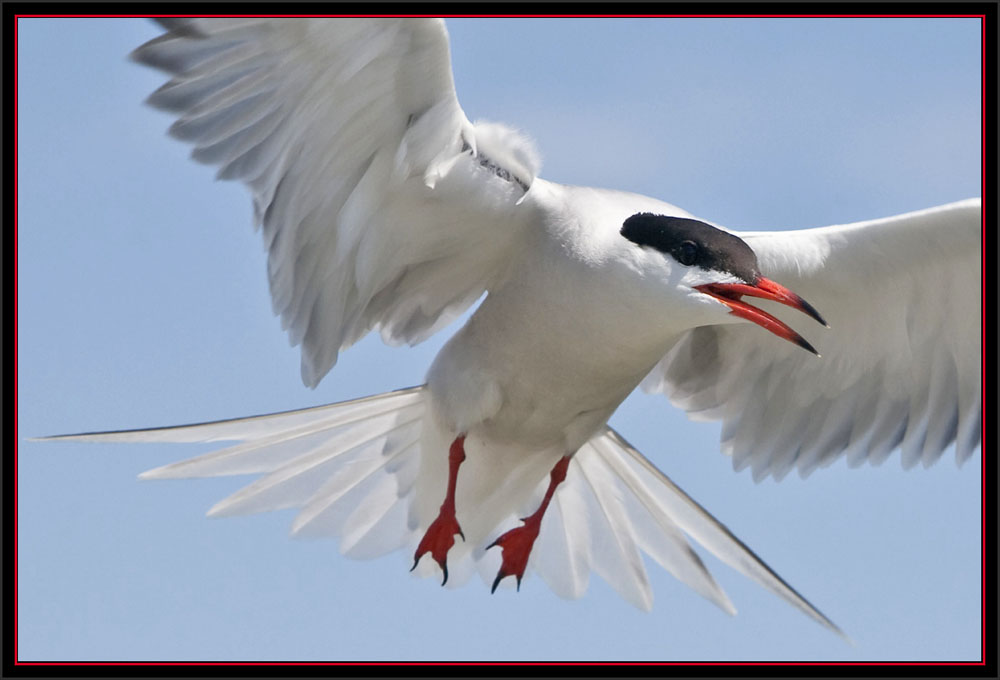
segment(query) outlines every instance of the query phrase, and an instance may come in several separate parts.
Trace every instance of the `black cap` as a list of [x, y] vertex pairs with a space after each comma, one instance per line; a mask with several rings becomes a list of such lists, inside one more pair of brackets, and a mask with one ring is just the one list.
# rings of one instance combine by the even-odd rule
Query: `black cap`
[[653, 248], [672, 257], [683, 265], [700, 267], [704, 269], [729, 273], [747, 283], [754, 284], [760, 275], [755, 252], [739, 237], [700, 221], [688, 218], [659, 215], [648, 213], [638, 213], [626, 219], [620, 232], [625, 238], [641, 246]]

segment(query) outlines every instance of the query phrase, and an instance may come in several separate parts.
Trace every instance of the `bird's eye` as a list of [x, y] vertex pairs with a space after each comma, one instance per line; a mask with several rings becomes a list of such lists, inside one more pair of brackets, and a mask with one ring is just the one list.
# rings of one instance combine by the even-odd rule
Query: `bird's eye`
[[697, 244], [689, 240], [683, 242], [678, 246], [677, 253], [677, 258], [680, 263], [686, 266], [691, 266], [697, 261], [699, 250]]

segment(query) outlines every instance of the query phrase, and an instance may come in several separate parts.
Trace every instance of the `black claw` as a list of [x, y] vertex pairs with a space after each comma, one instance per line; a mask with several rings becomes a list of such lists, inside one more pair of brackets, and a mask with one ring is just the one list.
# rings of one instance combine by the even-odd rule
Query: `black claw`
[[460, 528], [459, 527], [458, 533], [464, 542], [466, 541], [464, 534]]
[[498, 546], [497, 545], [499, 541], [499, 536], [498, 539], [494, 540], [490, 545], [485, 548], [485, 550], [488, 550], [496, 546]]
[[491, 594], [495, 593], [495, 591], [501, 581], [506, 575], [501, 570], [497, 575], [493, 583], [491, 590]]
[[413, 565], [409, 571], [412, 572], [417, 566], [419, 562], [420, 557], [418, 556], [416, 557]]
[[516, 577], [517, 585], [516, 589], [518, 593], [520, 588], [521, 582], [521, 577], [519, 576]]
[[442, 588], [446, 583], [448, 579], [448, 571], [446, 563], [442, 565], [443, 573], [444, 577], [443, 578], [442, 584]]

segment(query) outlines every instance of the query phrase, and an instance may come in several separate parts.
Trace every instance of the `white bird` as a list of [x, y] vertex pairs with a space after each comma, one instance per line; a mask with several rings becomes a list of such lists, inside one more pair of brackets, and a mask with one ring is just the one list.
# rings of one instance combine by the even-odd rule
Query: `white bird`
[[[298, 506], [293, 533], [336, 536], [345, 555], [369, 558], [407, 547], [419, 573], [460, 585], [477, 569], [492, 588], [535, 571], [562, 597], [580, 597], [593, 569], [630, 602], [648, 610], [653, 600], [641, 553], [731, 614], [735, 609], [692, 548], [689, 539], [838, 633], [838, 628], [606, 423], [636, 386], [665, 394], [694, 418], [723, 421], [723, 450], [756, 478], [808, 473], [845, 455], [850, 465], [882, 461], [898, 446], [904, 466], [934, 463], [952, 443], [959, 463], [969, 457], [981, 438], [980, 200], [974, 199], [886, 219], [794, 232], [732, 233], [659, 200], [622, 192], [560, 185], [540, 179], [538, 156], [527, 137], [507, 126], [467, 120], [454, 91], [445, 24], [430, 19], [163, 19], [168, 32], [137, 49], [134, 58], [173, 75], [148, 101], [179, 116], [170, 133], [194, 145], [193, 158], [249, 185], [267, 249], [273, 307], [302, 353], [302, 381], [313, 387], [331, 370], [341, 352], [374, 329], [389, 343], [420, 343], [487, 294], [481, 305], [435, 358], [423, 386], [311, 409], [187, 426], [67, 436], [94, 441], [240, 442], [221, 450], [145, 472], [144, 479], [259, 473], [263, 477], [214, 506], [208, 514], [224, 516]], [[808, 341], [788, 324], [808, 322]]]

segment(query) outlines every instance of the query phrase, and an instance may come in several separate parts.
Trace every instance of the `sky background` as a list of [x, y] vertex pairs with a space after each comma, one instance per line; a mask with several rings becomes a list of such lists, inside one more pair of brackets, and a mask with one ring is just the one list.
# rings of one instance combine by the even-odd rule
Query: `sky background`
[[[270, 310], [262, 245], [253, 230], [249, 193], [239, 184], [212, 181], [213, 169], [188, 161], [188, 147], [164, 135], [171, 119], [141, 104], [164, 77], [127, 61], [126, 54], [159, 31], [141, 19], [23, 19], [18, 22], [18, 656], [19, 660], [968, 660], [980, 658], [981, 453], [959, 470], [950, 449], [933, 468], [901, 472], [897, 452], [882, 466], [849, 470], [843, 460], [809, 477], [755, 483], [718, 452], [719, 425], [689, 422], [661, 396], [631, 395], [610, 422], [856, 641], [853, 647], [703, 551], [706, 563], [740, 612], [731, 618], [648, 561], [656, 601], [650, 614], [626, 604], [595, 574], [582, 600], [561, 601], [535, 576], [494, 595], [476, 578], [457, 591], [408, 575], [411, 556], [398, 552], [375, 561], [356, 562], [338, 555], [336, 542], [289, 539], [292, 511], [230, 519], [205, 519], [204, 511], [247, 481], [239, 478], [139, 482], [137, 473], [217, 447], [188, 445], [109, 445], [25, 442], [30, 436], [187, 423], [307, 407], [419, 384], [448, 331], [413, 349], [388, 348], [372, 336], [350, 349], [314, 392], [301, 386], [298, 357]], [[667, 200], [711, 221], [739, 229], [799, 228], [887, 216], [980, 195], [980, 27], [974, 19], [797, 19], [491, 20], [449, 20], [457, 91], [468, 118], [501, 120], [531, 133], [542, 153], [545, 179], [635, 191]]]

